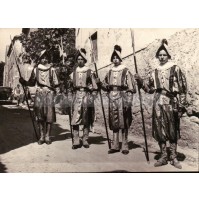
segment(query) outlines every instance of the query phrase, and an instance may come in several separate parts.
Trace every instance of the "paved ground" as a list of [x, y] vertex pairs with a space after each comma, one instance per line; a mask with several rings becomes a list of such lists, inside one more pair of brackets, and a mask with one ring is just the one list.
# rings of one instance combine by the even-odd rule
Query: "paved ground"
[[105, 130], [100, 125], [96, 124], [94, 133], [90, 133], [90, 141], [91, 145], [89, 149], [82, 148], [77, 150], [71, 150], [71, 140], [68, 120], [68, 116], [57, 113], [57, 122], [54, 126], [52, 132], [52, 136], [53, 143], [49, 145], [44, 144], [40, 146], [36, 142], [28, 111], [24, 108], [20, 108], [15, 105], [0, 105], [0, 172], [80, 172], [151, 172], [190, 171], [198, 171], [198, 152], [192, 149], [178, 148], [178, 157], [183, 167], [180, 171], [169, 164], [165, 166], [156, 168], [153, 165], [156, 160], [159, 156], [159, 149], [156, 142], [148, 142], [149, 146], [150, 164], [147, 163], [143, 149], [143, 139], [129, 135], [129, 141], [130, 153], [127, 155], [123, 155], [122, 153], [108, 154], [108, 145], [104, 134]]

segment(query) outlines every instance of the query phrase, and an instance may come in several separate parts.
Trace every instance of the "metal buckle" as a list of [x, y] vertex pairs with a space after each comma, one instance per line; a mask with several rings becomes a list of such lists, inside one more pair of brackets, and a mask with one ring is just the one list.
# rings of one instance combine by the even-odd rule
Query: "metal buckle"
[[83, 88], [78, 89], [81, 91], [85, 91], [85, 89]]
[[113, 86], [112, 91], [118, 91], [118, 87], [114, 87]]

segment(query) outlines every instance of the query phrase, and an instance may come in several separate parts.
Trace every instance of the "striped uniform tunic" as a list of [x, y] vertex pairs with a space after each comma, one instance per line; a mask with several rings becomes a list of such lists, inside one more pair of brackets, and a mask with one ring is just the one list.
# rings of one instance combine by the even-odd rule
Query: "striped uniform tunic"
[[166, 140], [175, 141], [180, 138], [179, 121], [178, 113], [179, 107], [183, 107], [186, 101], [186, 97], [187, 87], [185, 75], [182, 72], [178, 66], [171, 62], [167, 62], [164, 66], [160, 66], [153, 71], [150, 75], [147, 83], [145, 82], [143, 86], [144, 90], [149, 93], [154, 93], [153, 107], [152, 118], [152, 134], [155, 139], [159, 142], [165, 142]]
[[93, 71], [87, 67], [85, 66], [81, 68], [79, 67], [78, 66], [71, 76], [73, 81], [72, 82], [73, 93], [72, 112], [72, 119], [71, 124], [74, 125], [82, 125], [89, 126], [93, 124], [94, 118], [94, 99], [93, 95], [96, 96], [97, 94], [97, 90], [98, 88], [96, 82], [96, 77]]
[[34, 105], [34, 110], [35, 116], [37, 121], [43, 122], [44, 121], [50, 123], [52, 123], [56, 121], [55, 107], [54, 105], [55, 87], [58, 87], [59, 83], [59, 82], [55, 69], [49, 64], [45, 66], [40, 64], [39, 63], [38, 67], [34, 68], [28, 81], [27, 80], [27, 85], [30, 86], [36, 86], [36, 91]]
[[131, 104], [128, 103], [132, 103], [133, 93], [136, 93], [135, 82], [134, 78], [128, 69], [124, 65], [120, 65], [120, 66], [110, 69], [105, 78], [102, 84], [102, 89], [108, 92], [109, 102], [109, 126], [111, 130], [126, 129], [130, 127], [132, 120]]

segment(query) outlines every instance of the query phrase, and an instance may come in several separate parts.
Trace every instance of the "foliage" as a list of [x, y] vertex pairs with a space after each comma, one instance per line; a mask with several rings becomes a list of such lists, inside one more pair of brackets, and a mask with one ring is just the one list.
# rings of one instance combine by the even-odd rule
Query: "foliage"
[[40, 28], [35, 31], [31, 32], [27, 35], [23, 33], [21, 35], [20, 40], [25, 50], [25, 52], [29, 54], [32, 60], [37, 61], [40, 55], [42, 50], [46, 50], [50, 52], [51, 61], [49, 61], [55, 65], [53, 66], [61, 66], [63, 63], [63, 56], [65, 56], [69, 54], [76, 54], [75, 43], [75, 29], [73, 28]]

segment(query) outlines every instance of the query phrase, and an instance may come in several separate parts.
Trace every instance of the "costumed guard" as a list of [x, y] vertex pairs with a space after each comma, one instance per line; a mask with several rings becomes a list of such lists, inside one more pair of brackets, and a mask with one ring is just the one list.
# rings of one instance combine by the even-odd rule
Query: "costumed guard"
[[[78, 52], [76, 59], [77, 57], [77, 62], [78, 66], [74, 71], [72, 75], [73, 76], [72, 80], [73, 94], [72, 113], [72, 117], [71, 124], [73, 128], [73, 144], [72, 148], [75, 149], [79, 148], [83, 145], [84, 148], [89, 148], [89, 145], [88, 140], [90, 128], [92, 125], [94, 121], [94, 99], [96, 98], [97, 94], [98, 87], [96, 83], [96, 77], [93, 71], [87, 66], [85, 64], [87, 61], [86, 54], [86, 50], [82, 48]], [[79, 125], [83, 125], [83, 130], [82, 145], [79, 136]]]
[[180, 137], [180, 130], [179, 128], [180, 118], [185, 110], [186, 100], [186, 96], [187, 88], [186, 79], [180, 68], [174, 63], [170, 61], [171, 57], [166, 39], [163, 39], [161, 45], [156, 53], [156, 58], [159, 59], [159, 66], [156, 67], [155, 70], [150, 73], [148, 82], [143, 81], [143, 80], [137, 73], [135, 76], [139, 87], [143, 88], [143, 90], [151, 94], [154, 93], [153, 107], [152, 116], [152, 134], [154, 138], [159, 144], [161, 151], [161, 158], [153, 165], [156, 167], [168, 164], [168, 154], [166, 148], [166, 141], [169, 141], [170, 145], [170, 163], [177, 168], [181, 169], [182, 167], [177, 158], [177, 141]]
[[27, 81], [22, 78], [19, 79], [20, 83], [26, 86], [36, 86], [36, 93], [34, 103], [34, 110], [35, 116], [39, 126], [40, 134], [40, 138], [38, 142], [39, 146], [45, 142], [47, 145], [51, 144], [50, 134], [52, 126], [52, 123], [56, 121], [56, 116], [55, 111], [54, 100], [55, 92], [56, 92], [55, 88], [59, 86], [59, 82], [54, 68], [51, 66], [50, 61], [50, 54], [45, 49], [43, 52], [42, 50], [39, 60], [40, 61], [39, 65], [34, 68], [28, 81]]
[[125, 65], [121, 64], [122, 60], [121, 53], [121, 47], [115, 44], [114, 50], [111, 57], [111, 61], [115, 65], [110, 69], [101, 85], [103, 90], [108, 92], [109, 104], [109, 126], [113, 133], [113, 141], [112, 148], [108, 152], [109, 154], [121, 151], [120, 150], [119, 139], [119, 131], [122, 130], [122, 153], [126, 155], [129, 153], [128, 140], [128, 130], [132, 122], [132, 113], [131, 109], [133, 97], [133, 94], [136, 93], [136, 87], [134, 78], [127, 67]]

